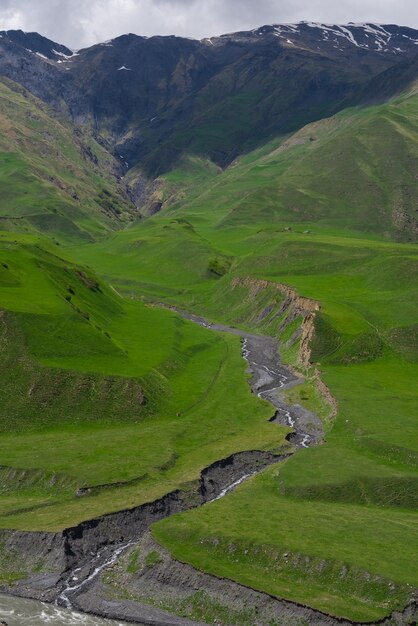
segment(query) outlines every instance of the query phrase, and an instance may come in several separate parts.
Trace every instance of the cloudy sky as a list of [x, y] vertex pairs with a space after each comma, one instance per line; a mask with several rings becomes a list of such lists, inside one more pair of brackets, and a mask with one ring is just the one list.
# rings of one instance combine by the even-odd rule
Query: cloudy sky
[[143, 35], [164, 34], [174, 34], [199, 38], [244, 29], [249, 29], [268, 23], [282, 23], [306, 20], [340, 23], [370, 21], [384, 23], [396, 23], [418, 28], [418, 0], [0, 0], [0, 30], [20, 28], [29, 31], [37, 31], [55, 40], [74, 48], [79, 48], [129, 32]]

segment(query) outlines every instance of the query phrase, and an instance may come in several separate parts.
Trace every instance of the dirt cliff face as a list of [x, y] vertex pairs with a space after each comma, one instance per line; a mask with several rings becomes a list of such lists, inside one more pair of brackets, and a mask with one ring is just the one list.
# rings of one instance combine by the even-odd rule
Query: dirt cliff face
[[295, 289], [285, 284], [281, 283], [248, 277], [236, 277], [231, 282], [231, 287], [243, 286], [247, 288], [252, 298], [256, 298], [264, 289], [275, 289], [286, 296], [289, 300], [289, 306], [296, 310], [302, 314], [319, 310], [320, 306], [318, 302], [314, 300], [300, 296]]
[[320, 309], [320, 304], [314, 300], [300, 296], [295, 289], [284, 284], [270, 281], [256, 279], [251, 277], [238, 277], [231, 281], [231, 288], [243, 287], [248, 290], [249, 297], [255, 302], [262, 292], [266, 290], [275, 290], [285, 297], [275, 311], [271, 310], [268, 314], [279, 316], [283, 319], [278, 329], [279, 334], [291, 323], [301, 317], [301, 328], [295, 339], [300, 338], [299, 357], [299, 363], [304, 368], [308, 368], [310, 364], [311, 353], [310, 344], [315, 332], [315, 315]]
[[311, 350], [310, 345], [314, 335], [315, 331], [315, 315], [311, 313], [305, 316], [302, 323], [302, 332], [300, 342], [299, 355], [299, 359], [302, 366], [306, 368], [310, 367], [311, 361]]
[[[305, 372], [312, 366], [311, 355], [311, 343], [315, 334], [315, 321], [316, 313], [320, 311], [320, 303], [316, 301], [299, 295], [295, 289], [282, 283], [256, 279], [251, 277], [239, 277], [231, 280], [231, 288], [243, 287], [248, 290], [249, 297], [255, 301], [267, 290], [275, 290], [285, 297], [280, 305], [276, 305], [276, 310], [271, 309], [268, 314], [279, 316], [284, 319], [278, 329], [279, 340], [281, 334], [287, 326], [297, 319], [301, 320], [300, 328], [291, 336], [290, 345], [299, 339], [298, 362], [298, 368]], [[331, 408], [331, 417], [336, 417], [338, 410], [338, 405], [330, 390], [322, 379], [318, 368], [314, 368], [313, 373], [318, 389]]]

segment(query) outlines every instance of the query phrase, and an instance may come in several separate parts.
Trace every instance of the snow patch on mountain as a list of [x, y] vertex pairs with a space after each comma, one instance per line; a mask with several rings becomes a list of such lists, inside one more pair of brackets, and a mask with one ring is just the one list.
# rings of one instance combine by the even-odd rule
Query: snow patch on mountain
[[62, 52], [58, 51], [54, 49], [52, 49], [52, 51], [54, 54], [54, 55], [68, 59], [69, 59], [76, 55], [73, 53], [70, 55], [68, 55]]

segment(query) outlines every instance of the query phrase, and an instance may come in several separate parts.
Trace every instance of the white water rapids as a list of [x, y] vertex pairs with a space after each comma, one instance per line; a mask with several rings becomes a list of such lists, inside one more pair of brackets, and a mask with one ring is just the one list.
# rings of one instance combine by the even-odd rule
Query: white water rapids
[[0, 624], [3, 622], [10, 626], [43, 626], [47, 625], [52, 626], [129, 626], [123, 622], [109, 620], [85, 614], [78, 613], [65, 608], [30, 600], [9, 596], [0, 595]]

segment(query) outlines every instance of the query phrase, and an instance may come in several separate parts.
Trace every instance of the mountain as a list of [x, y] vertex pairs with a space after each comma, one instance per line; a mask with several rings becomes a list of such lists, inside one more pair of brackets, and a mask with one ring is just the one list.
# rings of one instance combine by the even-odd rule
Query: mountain
[[75, 53], [35, 34], [9, 31], [0, 38], [0, 72], [21, 84], [57, 109], [65, 111], [78, 123], [89, 126], [111, 142], [115, 153], [130, 168], [136, 166], [150, 179], [172, 168], [184, 152], [207, 157], [223, 168], [239, 155], [265, 143], [268, 139], [293, 132], [307, 123], [329, 116], [351, 104], [357, 104], [370, 99], [367, 85], [375, 78], [391, 68], [403, 67], [418, 54], [418, 31], [403, 27], [372, 24], [337, 26], [304, 22], [292, 25], [274, 25], [199, 41], [176, 37], [141, 37], [129, 34]]

